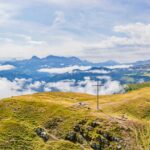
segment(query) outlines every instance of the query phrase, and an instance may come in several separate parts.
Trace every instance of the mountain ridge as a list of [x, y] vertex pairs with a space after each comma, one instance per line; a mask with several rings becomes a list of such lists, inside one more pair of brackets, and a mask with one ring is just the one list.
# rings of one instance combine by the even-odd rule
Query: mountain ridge
[[[42, 65], [46, 63], [49, 63], [47, 64], [54, 62], [56, 66], [55, 67], [63, 67], [59, 64], [57, 63], [64, 63], [64, 66], [79, 65], [88, 66], [97, 66], [101, 67], [102, 66], [115, 65], [119, 64], [117, 65], [121, 64], [117, 62], [112, 60], [107, 61], [103, 62], [97, 63], [90, 62], [86, 60], [82, 60], [76, 57], [70, 57], [58, 56], [50, 55], [42, 58], [36, 57], [38, 56], [33, 56], [29, 59], [20, 60], [12, 61], [8, 61], [1, 63], [5, 65], [5, 64], [9, 64], [16, 65], [17, 63], [19, 64], [23, 64], [29, 62], [37, 61], [38, 64], [38, 60], [41, 64], [43, 61], [43, 64]], [[54, 66], [52, 63], [52, 67], [54, 67]], [[70, 65], [69, 63], [70, 61]], [[66, 65], [65, 64], [66, 62]]]

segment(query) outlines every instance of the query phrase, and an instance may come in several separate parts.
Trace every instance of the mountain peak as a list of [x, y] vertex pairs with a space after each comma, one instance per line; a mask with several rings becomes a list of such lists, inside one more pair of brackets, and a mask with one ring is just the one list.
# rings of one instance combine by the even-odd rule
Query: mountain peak
[[36, 56], [34, 56], [30, 59], [34, 60], [32, 59], [36, 60], [39, 60], [40, 58]]

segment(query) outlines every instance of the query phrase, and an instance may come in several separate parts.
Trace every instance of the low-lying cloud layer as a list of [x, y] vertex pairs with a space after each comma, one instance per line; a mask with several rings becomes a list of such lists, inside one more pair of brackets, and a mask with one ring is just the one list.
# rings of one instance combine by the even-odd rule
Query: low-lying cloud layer
[[126, 69], [134, 66], [132, 65], [117, 65], [113, 66], [107, 66], [107, 68], [112, 69]]
[[0, 65], [0, 71], [11, 70], [15, 68], [14, 66], [10, 65]]
[[93, 70], [85, 71], [88, 72], [93, 73], [106, 74], [110, 73], [110, 72], [103, 69], [97, 69]]
[[[32, 79], [23, 79], [25, 78], [19, 79], [17, 78], [13, 81], [11, 81], [5, 78], [0, 78], [0, 98], [2, 98], [20, 95], [26, 94], [30, 94], [35, 93], [41, 91], [47, 92], [54, 91], [73, 92], [86, 93], [95, 95], [96, 93], [96, 87], [93, 85], [96, 85], [96, 82], [92, 80], [90, 80], [90, 77], [85, 77], [83, 81], [80, 81], [76, 82], [75, 80], [66, 80], [55, 82], [51, 82], [47, 83], [43, 81], [37, 81], [33, 82]], [[100, 79], [104, 79], [106, 80], [105, 84], [102, 85], [100, 89], [100, 94], [102, 95], [109, 94], [120, 93], [124, 92], [124, 88], [122, 87], [118, 81], [112, 81], [110, 77], [106, 76], [98, 78]]]
[[[48, 83], [45, 88], [45, 91], [51, 91], [51, 89], [55, 89], [65, 92], [73, 92], [86, 93], [96, 95], [96, 81], [89, 80], [89, 78], [87, 78], [83, 81], [81, 81], [76, 83], [74, 80], [70, 81], [71, 80], [67, 81], [62, 81], [54, 83]], [[98, 94], [102, 95], [118, 93], [120, 93], [124, 92], [124, 88], [122, 87], [118, 81], [115, 81], [107, 80], [107, 82], [103, 85], [100, 87], [100, 93]]]
[[8, 79], [4, 78], [0, 78], [0, 98], [2, 98], [14, 96], [26, 94], [30, 94], [35, 92], [37, 91], [34, 91], [30, 88], [25, 88], [23, 87], [25, 83], [30, 82], [29, 80], [23, 79], [17, 79], [17, 78], [13, 81], [9, 81]]
[[81, 71], [87, 70], [91, 68], [90, 66], [75, 66], [77, 65], [68, 67], [60, 68], [44, 68], [37, 71], [42, 72], [46, 72], [52, 74], [60, 74], [67, 73], [71, 73], [75, 70], [83, 70]]

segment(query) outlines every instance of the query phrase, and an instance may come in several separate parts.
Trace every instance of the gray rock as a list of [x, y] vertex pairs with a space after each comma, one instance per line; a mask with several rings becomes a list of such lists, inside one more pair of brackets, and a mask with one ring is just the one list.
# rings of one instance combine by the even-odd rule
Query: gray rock
[[103, 150], [103, 147], [98, 143], [92, 143], [91, 145], [91, 149], [92, 148], [95, 150]]
[[40, 128], [36, 128], [35, 133], [36, 131], [36, 134], [40, 137], [46, 142], [49, 140], [49, 136], [44, 129]]
[[71, 132], [67, 134], [65, 138], [67, 140], [71, 141], [72, 142], [76, 142], [77, 140], [77, 136], [76, 132]]

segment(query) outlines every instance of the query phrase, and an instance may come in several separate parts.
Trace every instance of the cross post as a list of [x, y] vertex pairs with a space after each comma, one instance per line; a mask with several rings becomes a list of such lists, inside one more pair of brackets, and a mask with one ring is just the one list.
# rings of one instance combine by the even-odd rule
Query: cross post
[[101, 109], [99, 107], [99, 97], [100, 87], [102, 86], [99, 82], [98, 80], [96, 85], [92, 85], [97, 87], [97, 110]]

